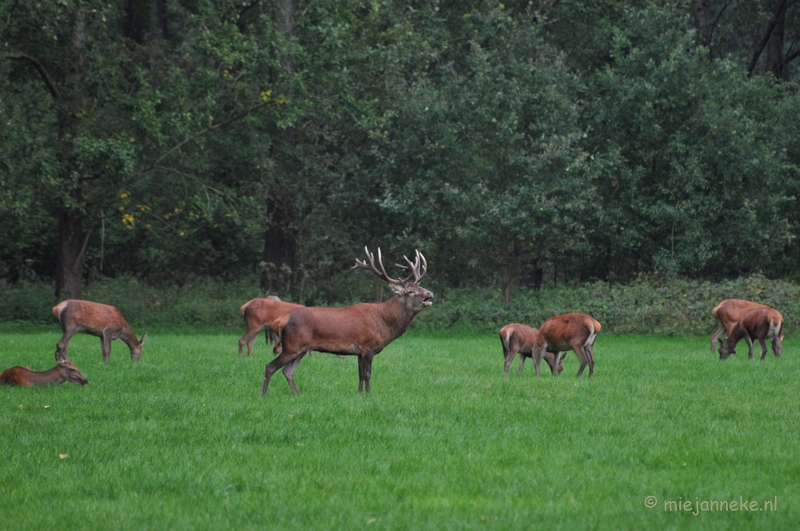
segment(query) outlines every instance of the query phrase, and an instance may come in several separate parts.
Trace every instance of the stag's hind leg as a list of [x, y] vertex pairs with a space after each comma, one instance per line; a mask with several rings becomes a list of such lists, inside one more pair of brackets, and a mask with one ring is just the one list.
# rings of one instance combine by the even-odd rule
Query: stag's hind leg
[[290, 387], [296, 395], [300, 394], [298, 389], [295, 384], [293, 377], [295, 371], [305, 353], [303, 353], [298, 356], [286, 364], [283, 369], [283, 373]]
[[[270, 380], [276, 371], [293, 362], [296, 358], [301, 357], [306, 352], [302, 352], [291, 356], [285, 356], [282, 354], [275, 358], [273, 361], [266, 365], [264, 380], [262, 385], [261, 396], [265, 396]], [[290, 382], [290, 387], [292, 387], [293, 379], [293, 373], [299, 360], [289, 370], [289, 375], [286, 380]], [[300, 392], [293, 386], [293, 390], [297, 395]]]

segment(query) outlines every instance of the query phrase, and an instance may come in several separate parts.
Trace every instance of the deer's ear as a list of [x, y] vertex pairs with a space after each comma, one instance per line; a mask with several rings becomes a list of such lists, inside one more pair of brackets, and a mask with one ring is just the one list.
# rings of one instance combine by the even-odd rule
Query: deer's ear
[[140, 345], [143, 345], [147, 337], [147, 333], [145, 333], [142, 337], [140, 341]]
[[60, 364], [67, 359], [63, 351], [57, 348], [55, 352], [55, 357], [56, 361]]

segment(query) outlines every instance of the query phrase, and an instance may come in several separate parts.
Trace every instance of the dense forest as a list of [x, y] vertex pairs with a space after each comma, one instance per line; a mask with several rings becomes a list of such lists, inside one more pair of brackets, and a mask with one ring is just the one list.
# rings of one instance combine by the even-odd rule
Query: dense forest
[[346, 299], [349, 268], [367, 245], [382, 248], [389, 262], [420, 249], [430, 262], [429, 285], [437, 291], [474, 285], [498, 287], [508, 303], [517, 289], [597, 280], [625, 283], [647, 274], [719, 281], [751, 274], [800, 281], [800, 210], [796, 202], [800, 186], [799, 4], [793, 0], [686, 0], [378, 1], [356, 0], [62, 0], [55, 2], [0, 0], [0, 282], [52, 282], [57, 298], [80, 297], [85, 282], [128, 276], [153, 285], [179, 285], [187, 278], [260, 276], [262, 290], [305, 303]]

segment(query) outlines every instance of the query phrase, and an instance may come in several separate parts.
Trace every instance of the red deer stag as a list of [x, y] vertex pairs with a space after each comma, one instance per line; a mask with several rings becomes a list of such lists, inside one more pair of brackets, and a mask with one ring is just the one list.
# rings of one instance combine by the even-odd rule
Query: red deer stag
[[265, 329], [266, 339], [267, 344], [279, 341], [279, 333], [273, 332], [273, 322], [278, 318], [302, 306], [298, 304], [283, 302], [276, 296], [269, 296], [265, 298], [258, 298], [250, 300], [240, 308], [240, 313], [246, 322], [247, 332], [239, 339], [239, 356], [242, 356], [243, 348], [247, 344], [247, 354], [251, 357], [254, 343], [260, 331]]
[[776, 357], [780, 359], [782, 348], [782, 340], [784, 336], [783, 323], [783, 317], [780, 312], [772, 308], [748, 310], [733, 328], [727, 337], [720, 345], [719, 351], [720, 359], [724, 360], [736, 353], [735, 348], [738, 342], [744, 338], [749, 346], [749, 358], [753, 360], [753, 339], [757, 338], [760, 344], [762, 353], [760, 360], [764, 360], [767, 353], [767, 348], [765, 342], [768, 339], [772, 341], [772, 347]]
[[746, 312], [755, 309], [768, 309], [769, 306], [749, 301], [737, 299], [726, 299], [719, 303], [712, 311], [712, 313], [717, 323], [717, 329], [711, 338], [711, 352], [713, 353], [716, 349], [717, 343], [723, 335], [729, 336], [734, 328]]
[[64, 301], [53, 308], [53, 314], [62, 328], [63, 334], [57, 345], [57, 360], [59, 351], [66, 359], [69, 341], [74, 334], [80, 332], [95, 336], [100, 338], [103, 358], [104, 363], [109, 360], [112, 340], [120, 339], [128, 345], [132, 361], [137, 362], [142, 353], [142, 348], [147, 336], [146, 332], [139, 341], [118, 309], [113, 306], [88, 301], [71, 299]]
[[[526, 358], [531, 358], [533, 349], [538, 335], [538, 329], [522, 324], [514, 323], [504, 326], [499, 333], [503, 349], [503, 353], [505, 361], [504, 368], [505, 375], [509, 373], [510, 364], [518, 352], [520, 356], [519, 374], [523, 374], [524, 363]], [[552, 374], [561, 373], [563, 370], [563, 364], [559, 363], [557, 370], [554, 365], [555, 359], [555, 355], [550, 352], [546, 352], [544, 358], [550, 367]]]
[[[271, 378], [276, 371], [282, 368], [289, 385], [294, 393], [300, 395], [293, 379], [293, 374], [302, 357], [309, 351], [358, 356], [359, 380], [359, 392], [370, 392], [371, 367], [374, 356], [383, 350], [391, 342], [404, 334], [417, 314], [432, 304], [433, 293], [419, 285], [427, 271], [427, 263], [423, 255], [417, 250], [414, 264], [404, 255], [407, 266], [397, 265], [412, 272], [405, 280], [390, 279], [384, 268], [380, 249], [378, 249], [378, 262], [380, 269], [375, 265], [373, 254], [365, 247], [369, 263], [357, 259], [354, 268], [367, 269], [388, 283], [396, 295], [388, 300], [380, 303], [363, 303], [341, 308], [304, 307], [295, 310], [279, 320], [282, 327], [280, 344], [276, 344], [274, 350], [278, 356], [266, 366], [261, 395], [265, 395]], [[282, 351], [278, 352], [281, 344]]]
[[10, 385], [33, 386], [40, 386], [53, 384], [58, 385], [66, 381], [68, 381], [82, 386], [88, 384], [88, 379], [78, 370], [76, 366], [57, 351], [55, 356], [58, 361], [57, 366], [47, 371], [33, 371], [29, 367], [15, 366], [7, 369], [0, 374], [0, 384]]
[[593, 347], [595, 340], [601, 329], [600, 323], [590, 316], [582, 313], [572, 313], [555, 316], [548, 319], [540, 326], [533, 352], [534, 363], [537, 377], [540, 373], [540, 363], [546, 352], [552, 352], [555, 356], [555, 366], [561, 363], [562, 352], [572, 350], [579, 357], [581, 365], [575, 377], [580, 377], [588, 363], [591, 378], [594, 366]]

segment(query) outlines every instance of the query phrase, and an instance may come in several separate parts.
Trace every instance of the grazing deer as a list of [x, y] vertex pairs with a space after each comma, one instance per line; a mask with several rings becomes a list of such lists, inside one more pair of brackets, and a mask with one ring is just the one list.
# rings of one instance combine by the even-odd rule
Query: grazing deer
[[71, 299], [63, 301], [53, 308], [53, 314], [62, 328], [63, 334], [57, 345], [57, 360], [59, 351], [66, 360], [69, 341], [74, 334], [80, 332], [101, 338], [101, 347], [104, 363], [109, 360], [112, 340], [120, 339], [128, 345], [132, 361], [137, 362], [142, 353], [142, 348], [147, 336], [146, 332], [139, 341], [118, 309], [113, 306], [88, 301]]
[[359, 378], [359, 392], [370, 392], [371, 367], [374, 356], [383, 350], [391, 342], [404, 334], [417, 314], [432, 304], [433, 293], [419, 285], [427, 271], [427, 263], [423, 255], [417, 250], [414, 264], [404, 255], [407, 266], [397, 265], [412, 272], [405, 280], [392, 279], [388, 276], [382, 263], [381, 252], [378, 248], [378, 262], [380, 269], [375, 265], [373, 254], [365, 247], [369, 263], [357, 259], [354, 268], [369, 270], [388, 283], [396, 295], [388, 300], [378, 303], [363, 303], [341, 308], [302, 307], [280, 319], [282, 351], [278, 352], [279, 344], [275, 345], [276, 358], [266, 366], [261, 395], [265, 395], [272, 375], [281, 368], [293, 393], [300, 395], [293, 379], [293, 373], [302, 358], [309, 350], [344, 355], [358, 356]]
[[760, 344], [762, 353], [760, 360], [764, 360], [767, 353], [767, 348], [764, 340], [772, 340], [772, 347], [776, 357], [780, 359], [782, 348], [782, 340], [784, 336], [783, 317], [778, 311], [772, 308], [760, 309], [756, 308], [745, 313], [726, 338], [720, 345], [719, 351], [720, 359], [724, 360], [736, 353], [735, 347], [742, 338], [746, 340], [749, 350], [749, 359], [753, 359], [753, 339], [757, 338]]
[[10, 385], [33, 386], [40, 386], [53, 384], [58, 385], [66, 381], [68, 381], [82, 386], [87, 384], [88, 380], [77, 368], [74, 364], [57, 351], [56, 356], [59, 365], [47, 371], [33, 371], [29, 367], [15, 366], [7, 369], [0, 374], [0, 384]]
[[768, 309], [769, 306], [749, 301], [737, 299], [726, 299], [719, 303], [712, 311], [712, 313], [717, 323], [717, 329], [711, 338], [711, 352], [713, 353], [716, 349], [717, 343], [724, 333], [729, 336], [734, 328], [746, 312], [755, 309]]
[[563, 351], [573, 350], [580, 360], [581, 365], [575, 377], [580, 377], [588, 363], [591, 378], [594, 366], [593, 347], [595, 340], [601, 329], [600, 323], [590, 316], [582, 313], [573, 313], [555, 316], [548, 319], [540, 326], [533, 351], [534, 363], [537, 377], [540, 373], [540, 363], [546, 352], [551, 352], [555, 354], [555, 365], [558, 366], [561, 362]]
[[[505, 375], [509, 373], [510, 364], [518, 352], [520, 356], [519, 375], [523, 373], [524, 364], [526, 358], [531, 358], [533, 349], [538, 333], [537, 329], [523, 324], [514, 323], [504, 326], [499, 333], [503, 349], [503, 353], [505, 361], [504, 368]], [[558, 367], [554, 366], [555, 356], [552, 352], [546, 352], [544, 358], [550, 367], [553, 374], [560, 373], [563, 371], [563, 364], [559, 363]]]
[[265, 329], [266, 341], [267, 345], [279, 341], [279, 332], [273, 331], [273, 322], [280, 317], [303, 305], [285, 302], [276, 296], [269, 296], [265, 298], [258, 298], [250, 300], [240, 308], [240, 313], [246, 322], [247, 332], [239, 339], [239, 356], [242, 356], [243, 349], [246, 344], [248, 356], [252, 356], [252, 349], [259, 332]]

